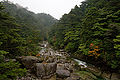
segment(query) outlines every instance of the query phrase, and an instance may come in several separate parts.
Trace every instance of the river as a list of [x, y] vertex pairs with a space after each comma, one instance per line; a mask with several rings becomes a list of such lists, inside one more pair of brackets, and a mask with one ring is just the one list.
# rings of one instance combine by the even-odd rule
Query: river
[[[55, 56], [53, 55], [60, 56], [64, 56], [64, 55], [60, 53], [62, 52], [63, 53], [67, 53], [62, 50], [60, 50], [61, 52], [56, 51], [49, 47], [49, 46], [48, 42], [44, 41], [43, 42], [41, 45], [41, 49], [42, 48], [40, 52], [38, 52], [42, 55], [51, 55]], [[86, 68], [88, 64], [86, 62], [76, 59], [72, 59], [78, 63], [78, 65], [80, 65], [84, 68]]]
[[[77, 71], [80, 77], [84, 79], [80, 79], [83, 80], [84, 80], [85, 77], [85, 80], [112, 80], [111, 77], [112, 79], [111, 75], [112, 77], [112, 73], [107, 73], [103, 71], [102, 71], [93, 65], [87, 63], [83, 61], [76, 59], [72, 59], [72, 61], [70, 62], [77, 62], [78, 64], [77, 65], [79, 66], [76, 66], [81, 68], [81, 69]], [[67, 54], [69, 53], [64, 52], [64, 50], [60, 50], [58, 51], [53, 49], [49, 46], [48, 42], [44, 41], [43, 42], [41, 45], [41, 51], [39, 53], [44, 56], [48, 55], [46, 56], [52, 56], [52, 58], [57, 58], [61, 57], [64, 62], [65, 59], [68, 60], [66, 59], [68, 56], [71, 57]], [[73, 64], [72, 63], [66, 62], [65, 63], [63, 62], [64, 63], [60, 62], [59, 65], [65, 65], [67, 63], [69, 65]], [[120, 80], [120, 79], [116, 79], [116, 80]], [[104, 78], [99, 77], [101, 76]], [[118, 73], [117, 75], [119, 75]]]

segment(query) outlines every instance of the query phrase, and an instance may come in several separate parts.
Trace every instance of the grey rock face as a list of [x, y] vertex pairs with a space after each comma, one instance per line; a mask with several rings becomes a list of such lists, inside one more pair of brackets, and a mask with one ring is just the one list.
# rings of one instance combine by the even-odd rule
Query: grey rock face
[[69, 77], [70, 76], [70, 72], [67, 70], [58, 70], [56, 71], [57, 77], [64, 78]]
[[18, 59], [20, 60], [18, 61], [22, 62], [22, 63], [26, 68], [31, 69], [32, 69], [35, 63], [42, 62], [42, 60], [41, 59], [34, 56], [24, 56]]
[[34, 66], [34, 70], [35, 72], [37, 77], [39, 77], [43, 78], [44, 77], [46, 78], [49, 77], [47, 78], [52, 77], [50, 76], [56, 72], [57, 64], [55, 63], [45, 63], [47, 64], [41, 63], [36, 63], [35, 68]]

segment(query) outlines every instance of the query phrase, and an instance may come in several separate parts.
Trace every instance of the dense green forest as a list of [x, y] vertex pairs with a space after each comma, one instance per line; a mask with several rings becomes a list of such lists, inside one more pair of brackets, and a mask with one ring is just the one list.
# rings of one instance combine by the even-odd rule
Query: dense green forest
[[120, 73], [120, 20], [120, 1], [118, 0], [86, 0], [82, 2], [80, 6], [75, 6], [68, 14], [64, 14], [60, 20], [58, 20], [54, 18], [50, 15], [49, 14], [41, 13], [36, 14], [19, 5], [20, 4], [14, 4], [8, 1], [1, 1], [0, 4], [0, 80], [15, 80], [18, 76], [20, 77], [25, 75], [27, 71], [25, 68], [21, 68], [21, 64], [19, 62], [15, 61], [14, 60], [21, 56], [33, 56], [37, 54], [40, 50], [39, 45], [38, 45], [41, 41], [48, 40], [49, 43], [56, 49], [63, 49], [74, 58], [77, 58], [92, 64], [104, 70], [111, 72], [115, 72]]
[[120, 1], [118, 0], [84, 0], [80, 6], [75, 6], [68, 14], [64, 14], [60, 20], [59, 21], [59, 22], [54, 25], [49, 33], [49, 37], [48, 40], [52, 45], [59, 49], [64, 49], [71, 55], [78, 58], [79, 59], [84, 59], [84, 60], [93, 64], [105, 70], [115, 71], [120, 72], [120, 30]]
[[4, 1], [0, 2], [0, 80], [5, 80], [14, 79], [18, 76], [23, 76], [26, 72], [28, 70], [20, 68], [20, 63], [18, 62], [14, 62], [14, 58], [15, 59], [20, 56], [33, 55], [37, 55], [40, 50], [38, 46], [38, 43], [41, 41], [46, 39], [47, 32], [50, 26], [51, 26], [58, 21], [57, 20], [48, 14], [42, 13], [36, 14], [17, 4], [14, 4], [8, 1]]
[[[12, 47], [15, 42], [16, 45], [14, 46], [20, 46], [16, 48], [20, 49], [19, 50], [19, 53], [18, 51], [16, 52], [20, 54], [23, 53], [27, 55], [33, 53], [31, 54], [36, 54], [37, 48], [38, 43], [43, 40], [46, 39], [47, 32], [50, 26], [52, 26], [55, 22], [56, 24], [57, 20], [48, 14], [42, 13], [40, 13], [36, 14], [30, 11], [29, 11], [25, 8], [24, 8], [18, 4], [14, 4], [8, 1], [4, 1], [0, 3], [2, 4], [4, 8], [5, 9], [1, 10], [1, 13], [7, 16], [9, 15], [11, 17], [7, 19], [9, 19], [15, 22], [14, 23], [12, 22], [5, 21], [8, 22], [4, 24], [6, 24], [6, 27], [8, 23], [8, 27], [10, 23], [11, 24], [16, 25], [15, 26], [15, 27], [6, 28], [6, 30], [7, 31], [1, 29], [1, 31], [5, 31], [4, 34], [6, 31], [6, 35], [8, 35], [10, 32], [11, 37], [9, 36], [6, 37], [6, 39], [3, 35], [3, 39], [1, 36], [1, 40], [4, 41], [11, 38], [11, 40], [14, 39], [16, 40], [11, 41], [7, 43], [7, 40], [6, 43], [1, 45], [2, 46], [7, 45], [3, 48], [6, 50], [6, 48], [8, 52], [13, 53], [12, 51], [14, 51], [16, 53], [13, 48], [12, 50], [10, 47]], [[15, 30], [9, 31], [11, 30], [10, 29], [14, 28], [13, 29], [15, 28]], [[23, 48], [21, 48], [20, 45], [23, 46], [25, 47]], [[15, 31], [16, 33], [15, 35], [14, 33]], [[4, 23], [0, 22], [2, 23], [1, 25]], [[18, 45], [16, 44], [17, 42], [18, 44]], [[13, 35], [12, 32], [12, 31], [13, 31]], [[20, 40], [19, 38], [20, 36]], [[10, 56], [9, 54], [8, 56]], [[15, 54], [14, 56], [16, 56]], [[12, 37], [13, 36], [13, 39]], [[17, 41], [18, 40], [20, 41]], [[13, 58], [13, 55], [12, 56]]]
[[9, 1], [8, 2], [6, 1], [2, 3], [4, 5], [5, 9], [3, 11], [7, 13], [11, 16], [15, 17], [16, 18], [16, 22], [22, 25], [22, 26], [26, 26], [25, 27], [27, 31], [31, 33], [29, 30], [27, 30], [28, 29], [38, 32], [37, 31], [40, 33], [39, 37], [41, 37], [42, 41], [46, 36], [47, 34], [46, 33], [50, 26], [52, 26], [56, 21], [57, 23], [57, 19], [53, 18], [52, 16], [48, 14], [42, 13], [34, 14], [36, 13], [27, 10], [27, 8], [25, 8], [16, 3], [17, 4], [14, 4]]

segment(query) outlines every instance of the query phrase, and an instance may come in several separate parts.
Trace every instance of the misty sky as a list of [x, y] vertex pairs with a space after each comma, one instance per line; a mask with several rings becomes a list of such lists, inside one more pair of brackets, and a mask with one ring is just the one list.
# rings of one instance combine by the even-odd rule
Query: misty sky
[[28, 10], [32, 11], [36, 13], [45, 13], [49, 14], [58, 19], [62, 17], [63, 14], [68, 13], [69, 13], [69, 11], [73, 8], [74, 8], [75, 5], [79, 5], [78, 6], [82, 3], [79, 3], [85, 0], [9, 0], [9, 1], [20, 4], [20, 5], [24, 7], [28, 7]]

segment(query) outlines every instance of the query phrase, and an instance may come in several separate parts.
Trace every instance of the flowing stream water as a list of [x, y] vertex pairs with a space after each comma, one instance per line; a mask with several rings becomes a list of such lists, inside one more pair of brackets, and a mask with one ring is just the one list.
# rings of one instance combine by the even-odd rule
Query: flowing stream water
[[[48, 46], [48, 42], [44, 41], [43, 42], [42, 47], [40, 48], [42, 48], [40, 52], [40, 54], [45, 55], [45, 54], [48, 55], [52, 55], [63, 56], [63, 54], [59, 53], [59, 52], [54, 50]], [[72, 59], [78, 63], [78, 65], [80, 65], [84, 68], [88, 67], [87, 66], [87, 63], [83, 61], [76, 59]], [[47, 53], [46, 51], [47, 49]]]
[[77, 59], [73, 59], [79, 64], [77, 65], [82, 65], [82, 68], [86, 68], [87, 67], [87, 63], [83, 61]]
[[[65, 55], [69, 53], [67, 53], [63, 50], [58, 50], [60, 51], [55, 50], [50, 47], [48, 42], [44, 41], [43, 42], [41, 45], [41, 49], [39, 53], [44, 56], [46, 55], [51, 56], [59, 56], [63, 58], [64, 56], [64, 60], [67, 56]], [[94, 65], [87, 63], [78, 59], [73, 58], [75, 59], [72, 60], [78, 63], [78, 66], [79, 64], [81, 68], [83, 68], [96, 67]], [[98, 80], [105, 80], [102, 78], [98, 78]]]

